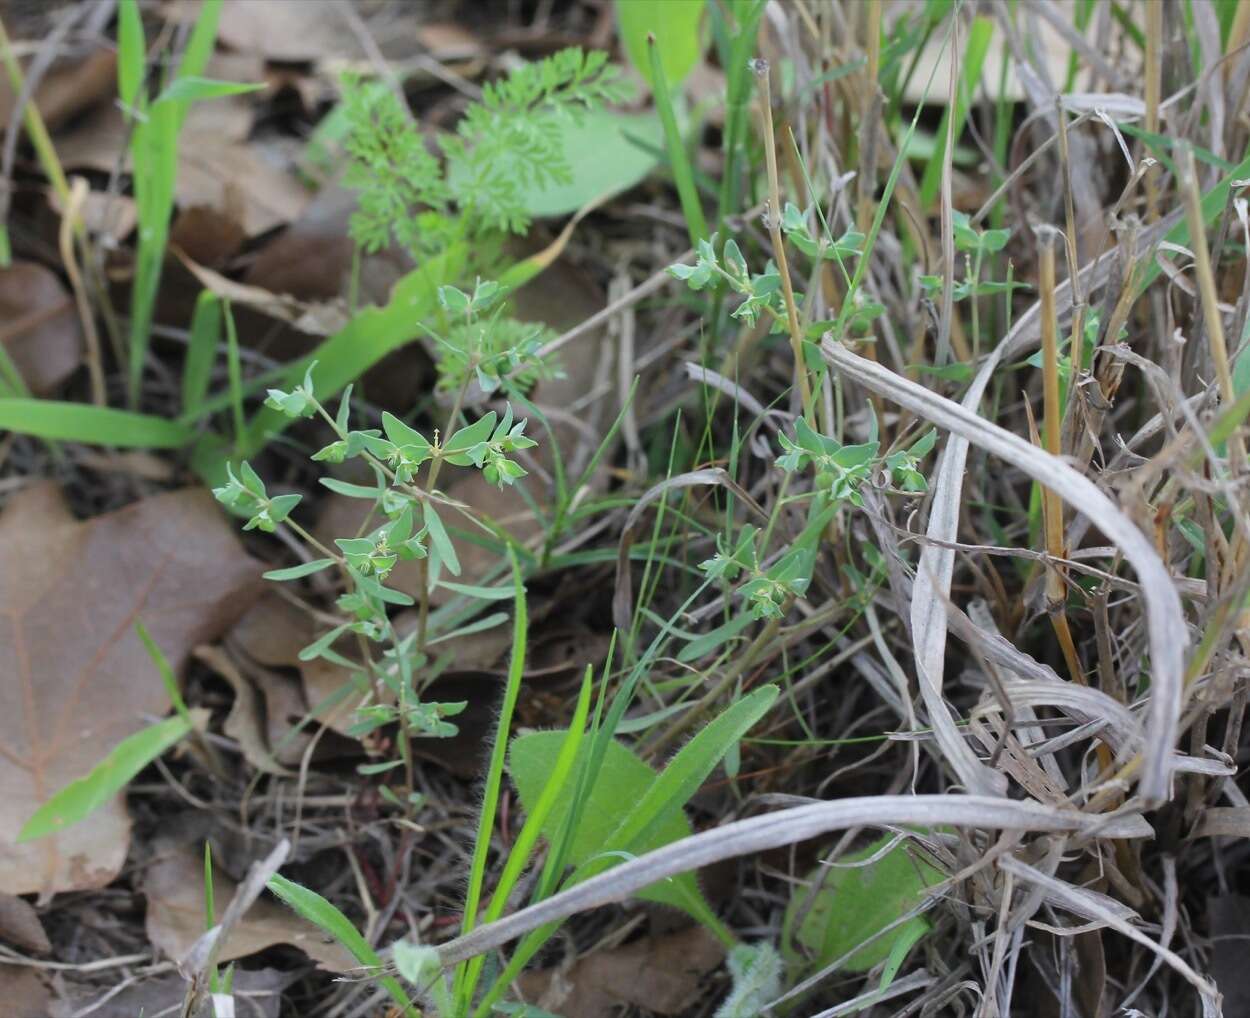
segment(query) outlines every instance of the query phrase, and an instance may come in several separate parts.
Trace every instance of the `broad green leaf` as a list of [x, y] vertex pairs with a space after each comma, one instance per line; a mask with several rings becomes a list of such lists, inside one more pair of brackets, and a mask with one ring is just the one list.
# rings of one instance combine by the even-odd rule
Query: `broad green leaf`
[[703, 47], [700, 26], [705, 0], [617, 0], [616, 6], [621, 39], [625, 50], [634, 66], [650, 85], [655, 86], [648, 51], [648, 35], [654, 35], [664, 76], [670, 86], [675, 88], [694, 66], [701, 54]]
[[[379, 956], [344, 914], [330, 902], [315, 892], [276, 873], [269, 879], [267, 887], [298, 914], [337, 940], [364, 966], [380, 970], [383, 964]], [[397, 981], [391, 977], [383, 976], [379, 981], [400, 1007], [400, 1013], [416, 1018], [417, 1013], [410, 1003], [407, 995]]]
[[458, 430], [443, 442], [443, 453], [450, 461], [455, 462], [452, 458], [455, 454], [462, 454], [482, 443], [490, 440], [498, 418], [494, 411], [490, 411], [472, 424]]
[[181, 448], [196, 439], [196, 432], [184, 424], [154, 416], [87, 404], [38, 399], [0, 398], [0, 431], [9, 431], [41, 438], [129, 448]]
[[70, 783], [50, 797], [27, 821], [18, 836], [19, 843], [51, 835], [82, 820], [112, 799], [145, 767], [190, 731], [190, 724], [181, 716], [175, 716], [141, 730], [124, 739], [87, 775]]
[[321, 558], [290, 567], [267, 571], [263, 574], [264, 578], [274, 581], [288, 581], [298, 579], [321, 571], [334, 565], [336, 560], [329, 558]]
[[659, 117], [655, 113], [625, 114], [605, 110], [583, 112], [578, 119], [561, 120], [556, 126], [562, 138], [572, 177], [571, 182], [552, 185], [522, 197], [528, 214], [537, 217], [551, 217], [565, 215], [579, 210], [593, 202], [625, 191], [637, 184], [655, 168], [665, 147], [665, 137]]
[[[641, 800], [657, 779], [656, 771], [618, 741], [608, 743], [596, 783], [586, 797], [580, 823], [570, 842], [566, 860], [575, 867], [606, 851], [621, 849], [608, 841], [619, 824], [626, 807]], [[529, 732], [514, 739], [509, 754], [509, 769], [525, 812], [534, 810], [553, 770], [568, 732], [564, 730]], [[640, 891], [639, 897], [689, 911], [688, 900], [704, 901], [693, 874], [686, 873]], [[677, 803], [654, 826], [647, 837], [632, 848], [636, 855], [690, 836], [693, 829]], [[560, 832], [572, 804], [575, 781], [563, 786], [543, 825], [543, 834], [549, 840]], [[586, 765], [589, 744], [585, 743], [579, 748], [574, 774]]]
[[911, 852], [903, 841], [869, 865], [855, 866], [877, 855], [895, 836], [887, 835], [860, 851], [839, 858], [833, 867], [818, 866], [808, 877], [805, 886], [796, 887], [785, 916], [783, 944], [797, 961], [800, 948], [818, 969], [853, 951], [842, 968], [851, 972], [863, 972], [890, 958], [899, 940], [914, 944], [929, 927], [924, 917], [916, 916], [857, 951], [853, 950], [918, 904], [928, 888], [944, 879], [943, 873]]

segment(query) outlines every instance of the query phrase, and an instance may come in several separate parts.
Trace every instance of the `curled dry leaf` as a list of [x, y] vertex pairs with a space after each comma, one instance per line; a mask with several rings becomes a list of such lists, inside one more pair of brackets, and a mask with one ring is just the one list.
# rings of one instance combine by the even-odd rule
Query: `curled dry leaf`
[[15, 838], [27, 818], [54, 792], [90, 771], [118, 743], [170, 708], [164, 687], [134, 628], [140, 619], [177, 670], [195, 644], [218, 636], [259, 590], [259, 571], [206, 491], [189, 489], [157, 496], [84, 522], [73, 519], [54, 485], [35, 485], [13, 498], [0, 518], [0, 659], [13, 669], [12, 681], [0, 684], [0, 891], [8, 893], [51, 892], [107, 885], [119, 872], [128, 849], [130, 821], [122, 797], [54, 837], [18, 845]]
[[569, 1018], [612, 1018], [627, 1004], [658, 1015], [681, 1015], [702, 996], [704, 978], [723, 962], [725, 947], [703, 927], [694, 927], [664, 936], [644, 939], [626, 945], [589, 954], [566, 969], [549, 969], [523, 974], [517, 982], [527, 1000]]
[[[156, 845], [156, 858], [144, 873], [142, 885], [148, 903], [146, 930], [152, 944], [172, 959], [183, 959], [204, 933], [206, 922], [203, 856], [192, 847], [164, 842]], [[219, 965], [283, 943], [300, 949], [323, 968], [340, 973], [358, 965], [347, 950], [310, 923], [270, 897], [258, 900], [234, 926], [217, 957]], [[214, 923], [220, 921], [237, 888], [235, 881], [216, 870], [213, 877], [215, 909]]]
[[34, 262], [16, 261], [0, 272], [0, 340], [32, 392], [38, 395], [48, 394], [68, 378], [82, 362], [84, 343], [78, 317], [69, 294], [55, 273]]

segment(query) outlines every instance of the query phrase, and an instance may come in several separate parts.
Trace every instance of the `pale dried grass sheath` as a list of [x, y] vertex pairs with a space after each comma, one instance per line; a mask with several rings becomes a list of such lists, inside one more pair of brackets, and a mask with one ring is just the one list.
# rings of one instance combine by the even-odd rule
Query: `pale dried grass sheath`
[[[969, 443], [1007, 461], [1052, 490], [1096, 524], [1121, 550], [1137, 573], [1148, 619], [1153, 675], [1140, 793], [1149, 802], [1160, 802], [1168, 796], [1173, 753], [1181, 707], [1185, 647], [1188, 640], [1179, 594], [1163, 561], [1135, 524], [1096, 485], [1061, 460], [962, 406], [853, 353], [827, 335], [820, 348], [827, 362], [847, 377]], [[961, 484], [947, 484], [935, 491], [930, 530], [935, 516], [954, 524], [958, 518]], [[925, 563], [923, 557], [913, 598], [921, 597]], [[917, 634], [918, 657], [934, 649], [932, 635], [923, 646]], [[938, 472], [944, 473], [954, 450], [948, 447]], [[928, 610], [945, 612], [945, 604], [939, 601]], [[913, 616], [926, 606], [913, 600]], [[941, 625], [939, 640], [944, 644], [946, 625]]]
[[729, 823], [685, 838], [627, 862], [495, 922], [483, 926], [439, 948], [440, 961], [447, 966], [496, 948], [537, 928], [591, 908], [625, 900], [655, 882], [727, 859], [757, 853], [852, 827], [899, 824], [933, 828], [945, 826], [1066, 833], [1122, 838], [1151, 837], [1153, 830], [1139, 814], [1093, 815], [1036, 803], [996, 797], [960, 795], [882, 795], [812, 803]]

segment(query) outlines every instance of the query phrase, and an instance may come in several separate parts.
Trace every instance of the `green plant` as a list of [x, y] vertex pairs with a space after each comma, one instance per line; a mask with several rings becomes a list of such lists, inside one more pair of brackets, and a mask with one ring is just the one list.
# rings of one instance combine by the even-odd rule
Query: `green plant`
[[[536, 444], [524, 434], [525, 421], [514, 421], [510, 406], [501, 418], [493, 411], [461, 425], [459, 410], [453, 411], [445, 434], [429, 438], [389, 413], [382, 414], [382, 429], [352, 429], [350, 388], [333, 417], [316, 398], [311, 367], [300, 385], [289, 391], [270, 389], [266, 405], [291, 419], [318, 416], [332, 429], [336, 439], [312, 455], [314, 460], [337, 463], [359, 458], [374, 475], [375, 484], [366, 486], [325, 478], [322, 483], [341, 495], [366, 501], [380, 523], [365, 535], [335, 539], [333, 548], [321, 543], [290, 516], [301, 500], [298, 494], [273, 494], [245, 459], [236, 470], [227, 466], [227, 481], [213, 491], [219, 501], [246, 520], [243, 528], [272, 532], [281, 526], [290, 530], [312, 553], [303, 563], [266, 573], [269, 579], [286, 583], [335, 567], [345, 586], [336, 603], [343, 620], [301, 651], [301, 659], [325, 658], [352, 670], [363, 697], [352, 734], [361, 737], [390, 724], [398, 724], [406, 736], [399, 741], [405, 764], [411, 767], [406, 734], [441, 738], [457, 731], [449, 719], [464, 709], [465, 703], [423, 702], [415, 682], [427, 660], [429, 591], [445, 571], [460, 574], [458, 557], [439, 510], [447, 501], [432, 487], [442, 465], [480, 470], [490, 482], [503, 487], [526, 475], [511, 455]], [[414, 605], [414, 597], [386, 585], [389, 574], [399, 560], [422, 560], [428, 567], [422, 574], [420, 626], [414, 631], [400, 631], [388, 609]], [[334, 645], [343, 637], [355, 640], [362, 660], [353, 661]], [[461, 587], [472, 599], [492, 592]], [[481, 524], [471, 510], [465, 510], [473, 522]], [[417, 484], [424, 471], [425, 488]]]
[[131, 296], [128, 386], [130, 407], [137, 405], [166, 247], [175, 191], [179, 135], [191, 103], [256, 90], [263, 85], [225, 82], [201, 78], [215, 43], [221, 0], [209, 0], [203, 6], [177, 71], [153, 100], [148, 98], [145, 88], [146, 44], [137, 0], [122, 0], [119, 9], [118, 34], [118, 91], [129, 120], [134, 193], [138, 220], [138, 242]]
[[[352, 219], [352, 235], [365, 250], [376, 250], [394, 241], [420, 259], [459, 241], [498, 238], [499, 233], [522, 233], [531, 220], [524, 201], [528, 192], [571, 181], [573, 173], [558, 130], [562, 122], [577, 122], [582, 113], [625, 97], [623, 87], [604, 53], [568, 48], [536, 63], [522, 65], [504, 79], [485, 85], [481, 101], [470, 105], [453, 135], [440, 138], [445, 164], [439, 165], [392, 91], [351, 76], [344, 80], [344, 104], [348, 126], [346, 147], [351, 160], [347, 181], [358, 193], [358, 208]], [[496, 267], [478, 264], [483, 272]]]
[[886, 835], [855, 853], [840, 857], [831, 867], [818, 867], [793, 891], [783, 924], [783, 950], [795, 972], [818, 970], [838, 962], [847, 971], [864, 972], [884, 964], [880, 988], [886, 988], [909, 950], [931, 927], [921, 914], [904, 919], [908, 912], [923, 901], [929, 888], [945, 879], [941, 871], [911, 850], [895, 835]]

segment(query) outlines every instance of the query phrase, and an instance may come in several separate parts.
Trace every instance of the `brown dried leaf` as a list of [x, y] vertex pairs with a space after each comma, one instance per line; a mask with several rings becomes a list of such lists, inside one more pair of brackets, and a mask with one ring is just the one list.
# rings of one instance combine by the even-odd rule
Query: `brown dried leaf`
[[182, 262], [205, 288], [234, 304], [250, 307], [267, 315], [285, 322], [310, 335], [325, 336], [341, 330], [349, 321], [345, 306], [340, 303], [332, 302], [316, 304], [306, 304], [292, 297], [273, 293], [255, 286], [235, 282], [195, 261], [182, 251], [174, 250]]
[[220, 42], [242, 53], [255, 54], [276, 62], [289, 63], [311, 62], [326, 57], [353, 57], [363, 55], [338, 6], [333, 4], [257, 3], [253, 0], [225, 0], [222, 6], [218, 36]]
[[[107, 99], [116, 92], [116, 50], [102, 42], [83, 58], [55, 63], [41, 79], [35, 95], [35, 103], [47, 127], [52, 129]], [[8, 124], [13, 112], [16, 96], [6, 75], [0, 78], [0, 123]]]
[[[228, 190], [243, 181], [241, 224], [247, 236], [257, 235], [297, 219], [311, 196], [297, 177], [261, 154], [256, 144], [246, 143], [253, 117], [250, 106], [241, 101], [216, 100], [192, 105], [180, 137], [178, 170], [175, 180], [177, 204], [183, 208], [194, 206], [228, 207]], [[104, 107], [56, 136], [56, 150], [66, 170], [90, 169], [109, 174], [119, 166], [130, 172], [130, 158], [124, 147], [128, 133], [122, 112], [115, 106]]]
[[79, 319], [70, 296], [57, 276], [44, 266], [29, 261], [16, 261], [0, 271], [0, 339], [29, 387], [36, 395], [45, 395], [62, 383], [81, 364], [83, 353], [83, 338]]
[[[183, 959], [204, 932], [206, 923], [202, 856], [191, 847], [164, 843], [159, 845], [157, 858], [144, 874], [143, 890], [148, 902], [146, 932], [152, 944], [174, 960]], [[261, 898], [238, 922], [221, 948], [217, 961], [221, 963], [253, 954], [278, 944], [288, 944], [301, 950], [325, 969], [341, 973], [358, 965], [348, 951], [321, 931], [272, 898]], [[214, 871], [214, 923], [219, 921], [237, 889], [236, 883], [219, 871]]]
[[98, 887], [109, 883], [121, 869], [128, 848], [130, 823], [123, 796], [57, 836], [21, 845], [14, 843], [22, 824], [48, 796], [95, 766], [117, 743], [144, 725], [146, 717], [168, 711], [168, 697], [133, 626], [141, 618], [176, 670], [181, 668], [194, 644], [217, 637], [257, 593], [259, 571], [206, 491], [192, 488], [157, 496], [82, 523], [72, 517], [54, 485], [34, 485], [13, 498], [0, 518], [0, 660], [8, 665], [6, 681], [0, 683], [0, 891], [15, 894]]
[[702, 927], [695, 927], [659, 938], [648, 939], [583, 957], [567, 971], [552, 969], [523, 974], [518, 981], [527, 999], [569, 1018], [613, 1018], [623, 1005], [632, 1005], [660, 1015], [678, 1015], [701, 998], [703, 978], [723, 962], [724, 946]]
[[53, 994], [36, 970], [21, 966], [0, 965], [0, 1000], [4, 1000], [5, 1014], [10, 1018], [48, 1018], [49, 1010], [53, 1003]]
[[14, 895], [0, 893], [0, 941], [6, 942], [24, 950], [42, 954], [50, 952], [51, 946], [37, 913], [32, 905], [23, 899]]

